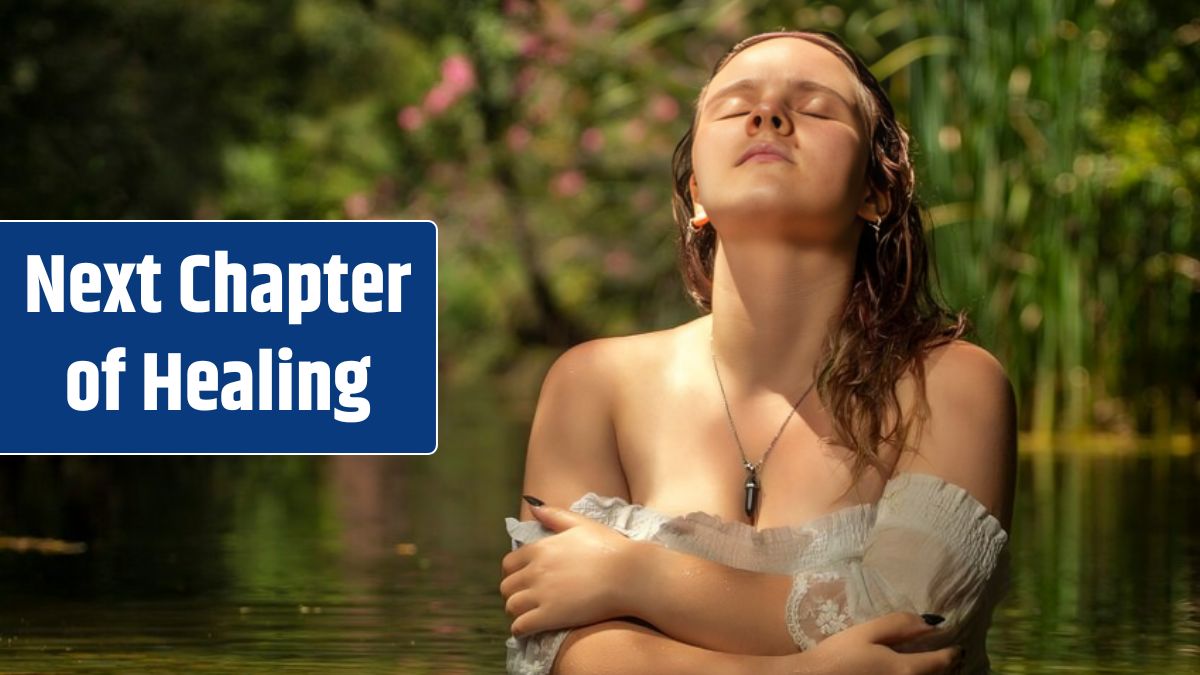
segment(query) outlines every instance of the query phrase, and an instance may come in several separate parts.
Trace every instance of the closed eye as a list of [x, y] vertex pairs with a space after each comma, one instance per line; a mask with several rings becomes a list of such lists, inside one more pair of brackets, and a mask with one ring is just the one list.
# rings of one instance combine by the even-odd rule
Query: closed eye
[[792, 108], [792, 110], [799, 114], [821, 119], [833, 119], [828, 115], [822, 114], [814, 111], [810, 108], [806, 107], [807, 108]]
[[[796, 111], [797, 113], [808, 116], [820, 119], [834, 119], [827, 115], [819, 114], [814, 112]], [[741, 112], [737, 112], [725, 115], [719, 118], [720, 120], [742, 117], [748, 115], [749, 111], [745, 111]]]

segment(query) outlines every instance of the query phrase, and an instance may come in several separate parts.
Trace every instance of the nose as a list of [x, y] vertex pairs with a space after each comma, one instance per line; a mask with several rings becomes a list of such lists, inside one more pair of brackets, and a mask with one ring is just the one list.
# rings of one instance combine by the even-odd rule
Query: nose
[[756, 106], [747, 117], [747, 130], [748, 135], [754, 135], [769, 127], [779, 134], [786, 136], [792, 133], [793, 128], [791, 119], [782, 109], [779, 105], [769, 101], [763, 101]]

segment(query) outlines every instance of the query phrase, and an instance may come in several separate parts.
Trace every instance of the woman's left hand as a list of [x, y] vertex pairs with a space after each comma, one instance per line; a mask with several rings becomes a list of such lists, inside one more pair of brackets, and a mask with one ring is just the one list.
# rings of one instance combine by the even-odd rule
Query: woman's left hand
[[521, 547], [505, 556], [502, 562], [503, 579], [499, 589], [506, 601], [506, 613], [514, 619], [510, 631], [515, 636], [586, 625], [627, 615], [631, 612], [624, 592], [634, 577], [635, 542], [606, 526], [569, 510], [548, 506], [532, 507], [535, 518], [556, 534]]

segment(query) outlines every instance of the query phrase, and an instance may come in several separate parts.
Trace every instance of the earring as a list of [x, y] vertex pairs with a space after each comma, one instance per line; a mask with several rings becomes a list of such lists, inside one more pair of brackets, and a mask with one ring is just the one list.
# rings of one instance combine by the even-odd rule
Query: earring
[[876, 220], [870, 224], [874, 231], [876, 236], [878, 236], [880, 232], [880, 228], [882, 220], [882, 216], [878, 216]]
[[705, 226], [709, 224], [710, 220], [703, 206], [699, 204], [695, 204], [694, 207], [695, 215], [690, 219], [690, 223], [693, 229], [697, 231], [702, 230]]

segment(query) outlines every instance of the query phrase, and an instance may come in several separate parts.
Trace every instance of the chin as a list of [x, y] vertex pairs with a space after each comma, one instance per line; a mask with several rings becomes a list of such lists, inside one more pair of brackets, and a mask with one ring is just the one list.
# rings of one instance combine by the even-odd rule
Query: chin
[[814, 204], [793, 188], [790, 193], [775, 189], [772, 185], [771, 189], [750, 189], [738, 192], [739, 198], [737, 202], [708, 207], [708, 212], [714, 222], [771, 223], [793, 223], [797, 221], [812, 221], [830, 223], [838, 221], [837, 213], [841, 210], [836, 205]]
[[839, 224], [839, 216], [826, 211], [816, 211], [791, 203], [775, 204], [761, 201], [756, 203], [745, 204], [743, 208], [722, 210], [720, 217], [710, 211], [719, 233], [724, 239], [770, 237], [809, 242], [835, 242], [845, 235], [845, 226]]

